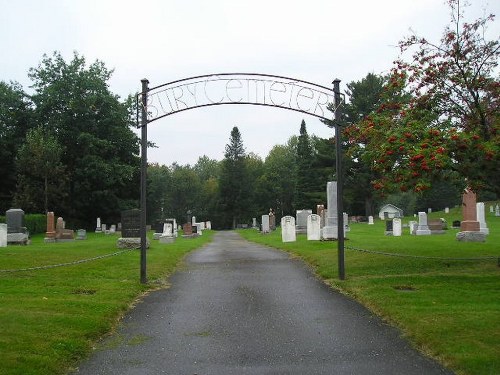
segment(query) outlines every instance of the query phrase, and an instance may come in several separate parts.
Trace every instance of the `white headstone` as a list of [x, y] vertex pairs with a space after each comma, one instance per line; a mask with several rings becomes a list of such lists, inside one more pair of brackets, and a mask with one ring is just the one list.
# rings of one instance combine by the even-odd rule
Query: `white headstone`
[[205, 222], [201, 222], [199, 223], [200, 225], [201, 230], [205, 230], [206, 229], [205, 226]]
[[432, 213], [432, 208], [428, 208], [428, 214]]
[[448, 214], [449, 214], [449, 207], [446, 207], [445, 209], [445, 213]]
[[409, 231], [411, 235], [415, 235], [416, 233], [416, 231], [418, 224], [416, 221], [409, 221]]
[[196, 217], [194, 216], [192, 216], [191, 224], [194, 225], [196, 224]]
[[252, 228], [256, 228], [257, 226], [257, 220], [256, 218], [252, 218]]
[[494, 209], [493, 205], [490, 205], [489, 209], [490, 211], [490, 213], [494, 213]]
[[116, 233], [116, 224], [115, 226], [114, 224], [110, 226], [109, 232], [112, 233]]
[[368, 224], [370, 225], [374, 225], [374, 218], [373, 216], [369, 216], [368, 219]]
[[316, 214], [312, 214], [308, 216], [307, 221], [307, 240], [315, 240], [317, 241], [321, 239], [321, 217]]
[[419, 212], [418, 215], [419, 220], [418, 225], [416, 232], [416, 235], [430, 235], [431, 231], [428, 226], [427, 218], [427, 214], [424, 212]]
[[0, 226], [0, 247], [7, 247], [7, 224], [1, 223]]
[[477, 202], [476, 204], [477, 220], [479, 221], [480, 227], [480, 232], [485, 234], [488, 235], [489, 233], [489, 229], [487, 226], [485, 218], [485, 211], [484, 202]]
[[401, 236], [402, 234], [402, 223], [400, 218], [394, 218], [393, 221], [393, 236]]
[[102, 232], [106, 232], [107, 226], [106, 224], [101, 224], [101, 228]]
[[322, 238], [327, 239], [337, 239], [338, 237], [337, 197], [337, 181], [329, 181], [327, 184], [327, 211], [326, 215], [325, 225], [322, 230]]
[[96, 232], [100, 232], [102, 231], [101, 226], [101, 218], [98, 217], [97, 219], [96, 228]]
[[496, 217], [500, 217], [500, 206], [497, 204], [496, 203], [495, 210], [495, 215]]
[[261, 219], [262, 227], [262, 233], [268, 233], [270, 232], [270, 228], [269, 215], [262, 215]]
[[349, 222], [349, 218], [348, 214], [344, 212], [343, 215], [344, 232], [348, 232], [350, 231]]
[[206, 228], [207, 230], [211, 230], [211, 221], [207, 221], [206, 224]]
[[296, 237], [295, 218], [292, 216], [285, 216], [281, 218], [282, 238], [282, 242], [292, 242], [296, 241]]
[[167, 236], [173, 236], [173, 228], [172, 223], [164, 223], [163, 227], [163, 231], [162, 235]]

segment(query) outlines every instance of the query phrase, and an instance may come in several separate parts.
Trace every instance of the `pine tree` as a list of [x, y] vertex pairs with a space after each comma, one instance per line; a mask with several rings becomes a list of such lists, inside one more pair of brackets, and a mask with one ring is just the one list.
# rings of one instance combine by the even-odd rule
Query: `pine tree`
[[313, 172], [313, 151], [309, 137], [307, 133], [305, 120], [302, 120], [300, 130], [300, 134], [298, 138], [297, 151], [297, 182], [295, 204], [295, 209], [312, 209], [315, 204], [314, 200], [310, 194], [313, 187], [312, 183], [314, 179]]

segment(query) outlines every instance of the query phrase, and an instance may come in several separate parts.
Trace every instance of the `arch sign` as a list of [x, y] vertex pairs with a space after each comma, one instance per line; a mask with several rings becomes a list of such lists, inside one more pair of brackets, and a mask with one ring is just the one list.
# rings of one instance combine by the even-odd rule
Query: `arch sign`
[[[325, 120], [334, 122], [336, 134], [340, 134], [340, 106], [344, 99], [339, 88], [340, 80], [333, 80], [333, 88], [329, 88], [306, 81], [280, 76], [252, 73], [220, 73], [193, 77], [174, 81], [151, 88], [147, 79], [142, 80], [142, 92], [137, 96], [138, 110], [138, 126], [141, 130], [141, 282], [146, 284], [146, 189], [147, 167], [147, 124], [164, 117], [188, 110], [211, 106], [240, 104], [275, 107], [307, 114]], [[338, 222], [339, 278], [344, 279], [344, 241], [341, 169], [341, 146], [340, 137], [336, 137], [337, 141], [337, 196]], [[141, 114], [141, 119], [139, 124], [139, 110]]]
[[243, 104], [276, 107], [308, 114], [326, 120], [332, 120], [331, 112], [328, 107], [336, 102], [334, 89], [304, 81], [285, 77], [261, 74], [245, 73], [224, 73], [193, 77], [175, 81], [151, 88], [147, 88], [147, 123], [186, 110], [203, 107], [230, 104]]

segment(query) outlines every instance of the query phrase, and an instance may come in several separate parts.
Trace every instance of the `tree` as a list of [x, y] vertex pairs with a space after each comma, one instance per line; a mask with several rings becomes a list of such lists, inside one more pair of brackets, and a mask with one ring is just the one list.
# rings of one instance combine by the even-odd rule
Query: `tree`
[[54, 53], [52, 57], [44, 56], [39, 66], [28, 71], [36, 93], [32, 97], [35, 107], [36, 122], [56, 137], [58, 142], [65, 147], [61, 158], [65, 168], [65, 174], [69, 182], [61, 211], [58, 215], [71, 217], [78, 225], [89, 226], [95, 217], [118, 221], [122, 209], [137, 207], [139, 192], [139, 139], [131, 128], [134, 124], [132, 110], [133, 99], [129, 97], [123, 102], [109, 91], [107, 81], [111, 78], [112, 71], [108, 70], [102, 62], [96, 61], [87, 67], [85, 58], [75, 53], [71, 62], [66, 62], [59, 53]]
[[15, 161], [18, 150], [23, 144], [25, 140], [27, 131], [32, 127], [32, 108], [31, 103], [19, 84], [15, 83], [8, 84], [0, 80], [0, 161], [0, 179], [2, 182], [2, 188], [0, 191], [0, 212], [4, 212], [8, 209], [12, 207], [13, 198], [16, 190], [16, 166]]
[[297, 175], [296, 195], [294, 204], [297, 209], [312, 208], [316, 203], [310, 194], [313, 187], [313, 183], [315, 178], [313, 168], [312, 170], [313, 162], [313, 151], [309, 137], [307, 133], [306, 124], [304, 120], [302, 120], [300, 128], [300, 134], [298, 138], [296, 153]]
[[277, 216], [277, 220], [284, 215], [294, 215], [294, 202], [297, 180], [296, 150], [290, 140], [287, 145], [277, 145], [272, 148], [265, 160], [264, 167], [264, 174], [261, 179], [260, 195], [267, 198], [264, 202], [264, 213], [268, 212], [269, 208], [273, 208]]
[[54, 136], [47, 134], [43, 128], [38, 127], [28, 131], [25, 142], [19, 149], [16, 162], [16, 167], [18, 179], [16, 192], [14, 200], [17, 206], [22, 207], [28, 211], [35, 213], [48, 212], [49, 208], [53, 210], [57, 209], [63, 193], [66, 182], [64, 175], [64, 168], [61, 162], [61, 156], [64, 148], [59, 144]]
[[250, 194], [248, 182], [248, 173], [245, 160], [245, 151], [238, 127], [233, 127], [230, 137], [230, 141], [225, 148], [225, 157], [222, 163], [221, 168], [220, 185], [219, 183], [221, 210], [224, 214], [224, 220], [222, 224], [225, 227], [231, 226], [234, 230], [238, 220], [249, 220], [250, 218], [246, 217]]
[[[490, 41], [485, 39], [488, 24], [494, 20], [494, 15], [489, 15], [470, 22], [465, 22], [463, 7], [459, 0], [447, 0], [451, 13], [451, 23], [446, 27], [439, 44], [415, 35], [404, 39], [399, 43], [402, 53], [411, 53], [410, 61], [399, 59], [396, 63], [395, 71], [408, 76], [408, 88], [413, 97], [409, 108], [417, 110], [426, 109], [435, 112], [427, 126], [431, 133], [416, 146], [428, 145], [430, 155], [444, 155], [445, 161], [440, 169], [449, 168], [459, 173], [464, 179], [462, 184], [467, 184], [476, 190], [490, 189], [500, 194], [500, 177], [497, 172], [500, 161], [500, 88], [497, 69], [500, 53], [500, 43], [498, 37]], [[417, 160], [417, 164], [430, 163], [424, 152], [424, 158]], [[435, 145], [434, 139], [439, 139], [439, 143]]]

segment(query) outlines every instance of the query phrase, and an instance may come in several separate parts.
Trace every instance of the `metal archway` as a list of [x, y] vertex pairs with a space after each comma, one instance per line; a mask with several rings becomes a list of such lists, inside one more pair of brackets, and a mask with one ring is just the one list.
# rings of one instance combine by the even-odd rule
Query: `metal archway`
[[[338, 262], [339, 276], [341, 280], [345, 279], [344, 252], [344, 235], [342, 185], [342, 159], [340, 118], [343, 96], [340, 92], [340, 80], [334, 80], [332, 89], [309, 82], [292, 78], [267, 74], [251, 73], [219, 73], [192, 77], [174, 81], [150, 88], [148, 79], [141, 80], [142, 86], [141, 92], [137, 97], [141, 115], [140, 126], [138, 117], [138, 125], [141, 129], [141, 196], [140, 200], [141, 212], [140, 220], [141, 256], [140, 279], [142, 284], [147, 282], [146, 269], [146, 191], [147, 169], [147, 125], [158, 119], [191, 109], [230, 104], [239, 104], [274, 107], [298, 112], [317, 117], [334, 123], [336, 138], [337, 201], [338, 219]], [[326, 117], [333, 106], [333, 118]]]

